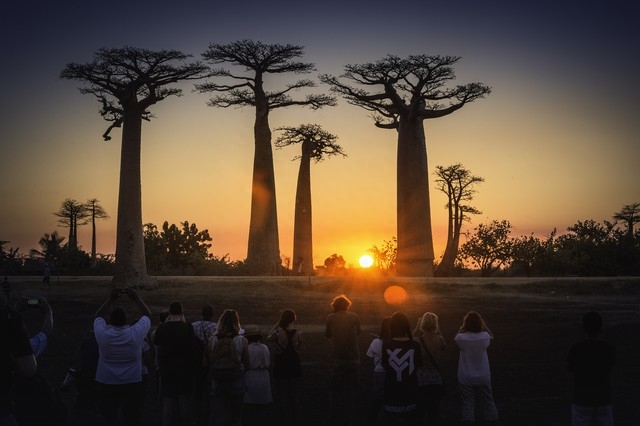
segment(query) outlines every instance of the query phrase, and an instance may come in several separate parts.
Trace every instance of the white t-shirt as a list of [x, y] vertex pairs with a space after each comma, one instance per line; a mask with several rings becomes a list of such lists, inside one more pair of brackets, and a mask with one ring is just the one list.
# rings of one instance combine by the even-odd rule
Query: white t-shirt
[[486, 350], [490, 343], [491, 337], [486, 331], [480, 332], [467, 332], [459, 333], [455, 336], [455, 340], [460, 349], [460, 353], [458, 367], [458, 381], [464, 385], [471, 386], [490, 385], [491, 377], [488, 355]]
[[135, 324], [117, 327], [106, 324], [105, 320], [99, 317], [94, 320], [94, 334], [99, 347], [99, 358], [96, 373], [96, 381], [106, 384], [123, 384], [140, 382], [142, 378], [142, 353], [144, 345], [144, 339], [150, 328], [150, 319], [146, 316], [142, 316]]
[[383, 373], [386, 371], [382, 365], [382, 347], [383, 341], [379, 338], [375, 338], [371, 343], [366, 353], [367, 356], [373, 358], [374, 363], [374, 367], [373, 371]]

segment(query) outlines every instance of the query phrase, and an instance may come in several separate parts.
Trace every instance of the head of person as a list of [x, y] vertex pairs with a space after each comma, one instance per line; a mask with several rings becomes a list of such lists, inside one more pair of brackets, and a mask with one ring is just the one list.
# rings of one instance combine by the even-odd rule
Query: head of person
[[182, 315], [183, 313], [183, 307], [181, 303], [179, 302], [172, 302], [169, 306], [169, 314], [172, 315]]
[[211, 321], [213, 318], [214, 313], [213, 306], [209, 304], [207, 304], [203, 306], [201, 315], [202, 315], [203, 320], [207, 321]]
[[390, 318], [389, 325], [389, 338], [407, 337], [411, 339], [411, 326], [407, 316], [401, 312], [394, 312]]
[[346, 295], [342, 294], [335, 297], [332, 302], [331, 305], [335, 313], [336, 312], [343, 311], [347, 311], [350, 307], [351, 306], [351, 302]]
[[483, 327], [482, 328], [483, 322], [482, 318], [480, 314], [474, 311], [469, 311], [465, 316], [463, 320], [462, 328], [466, 331], [471, 332], [481, 332]]
[[436, 334], [440, 334], [440, 331], [438, 317], [437, 315], [431, 312], [427, 312], [422, 315], [420, 322], [420, 326], [419, 329], [423, 332], [431, 333]]
[[287, 327], [291, 324], [296, 321], [296, 312], [291, 309], [286, 309], [281, 312], [279, 323], [278, 323], [280, 327], [285, 328]]
[[245, 330], [244, 335], [248, 342], [249, 343], [254, 343], [261, 342], [262, 338], [262, 335], [261, 330], [256, 327], [247, 327]]
[[119, 326], [117, 327], [123, 326], [127, 324], [127, 318], [124, 309], [120, 308], [121, 307], [117, 307], [112, 310], [110, 315], [109, 324], [115, 326]]
[[234, 336], [239, 334], [240, 330], [240, 322], [238, 313], [235, 310], [225, 309], [221, 315], [218, 321], [216, 335], [221, 336]]
[[603, 321], [601, 316], [596, 312], [588, 312], [583, 316], [582, 320], [583, 328], [584, 332], [590, 335], [596, 335], [602, 331], [602, 325]]
[[165, 322], [169, 315], [169, 311], [168, 310], [164, 310], [159, 313], [159, 319], [160, 323], [164, 323]]
[[390, 335], [389, 329], [390, 317], [386, 317], [381, 321], [379, 337], [382, 340], [387, 340], [389, 337], [389, 333]]

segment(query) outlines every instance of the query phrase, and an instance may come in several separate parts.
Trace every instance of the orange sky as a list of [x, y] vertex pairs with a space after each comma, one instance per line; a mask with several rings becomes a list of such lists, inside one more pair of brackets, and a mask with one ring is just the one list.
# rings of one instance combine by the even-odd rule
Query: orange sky
[[[343, 65], [374, 61], [387, 55], [438, 54], [462, 56], [456, 70], [459, 83], [479, 81], [492, 87], [493, 93], [446, 118], [425, 122], [429, 167], [459, 163], [484, 179], [472, 204], [482, 212], [467, 227], [494, 220], [510, 219], [516, 236], [533, 232], [542, 237], [556, 227], [561, 232], [581, 219], [607, 220], [625, 204], [640, 201], [640, 181], [637, 107], [640, 67], [635, 50], [640, 31], [628, 9], [581, 2], [579, 9], [539, 1], [524, 10], [505, 4], [471, 6], [463, 11], [450, 6], [401, 1], [393, 4], [412, 12], [396, 19], [376, 8], [346, 10], [334, 16], [331, 7], [313, 12], [317, 21], [331, 25], [311, 29], [293, 4], [278, 3], [262, 13], [260, 21], [245, 20], [240, 10], [159, 8], [150, 12], [135, 7], [125, 16], [112, 10], [99, 13], [65, 2], [55, 6], [41, 0], [24, 5], [12, 2], [4, 18], [5, 57], [15, 58], [12, 66], [3, 70], [1, 107], [2, 117], [0, 239], [27, 253], [45, 232], [68, 233], [57, 226], [54, 213], [65, 198], [98, 198], [112, 218], [98, 224], [98, 252], [114, 253], [120, 134], [115, 130], [109, 143], [100, 138], [107, 124], [99, 117], [97, 100], [76, 90], [78, 83], [56, 79], [67, 62], [88, 62], [97, 48], [124, 46], [179, 49], [198, 57], [211, 42], [222, 43], [248, 38], [268, 43], [293, 43], [305, 46], [305, 61], [314, 62], [321, 73], [341, 74]], [[182, 97], [168, 99], [150, 109], [157, 118], [143, 125], [142, 180], [144, 221], [160, 225], [187, 220], [212, 234], [214, 255], [240, 260], [246, 256], [253, 149], [253, 112], [250, 108], [222, 110], [205, 106], [207, 96], [193, 93], [187, 84]], [[375, 129], [367, 112], [340, 100], [339, 106], [318, 111], [290, 108], [271, 113], [271, 128], [316, 122], [335, 135], [349, 157], [312, 164], [312, 182], [315, 265], [336, 252], [352, 264], [371, 246], [395, 236], [395, 131]], [[274, 151], [281, 255], [292, 255], [293, 206], [298, 162], [291, 161], [298, 153], [294, 146]], [[432, 187], [432, 216], [436, 257], [442, 253], [446, 222], [445, 197]], [[90, 250], [90, 226], [79, 228], [79, 242], [85, 250]], [[266, 76], [266, 88], [279, 89], [283, 82]]]

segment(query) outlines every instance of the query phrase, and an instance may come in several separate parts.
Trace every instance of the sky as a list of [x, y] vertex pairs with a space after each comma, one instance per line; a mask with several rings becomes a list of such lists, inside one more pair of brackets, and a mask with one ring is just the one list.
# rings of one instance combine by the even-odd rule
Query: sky
[[[556, 227], [559, 233], [581, 220], [609, 220], [624, 205], [640, 201], [640, 126], [638, 102], [640, 98], [640, 8], [635, 1], [421, 1], [313, 2], [130, 1], [9, 0], [0, 6], [4, 64], [0, 72], [0, 240], [26, 254], [45, 233], [69, 234], [53, 214], [67, 197], [83, 202], [96, 197], [111, 217], [98, 222], [97, 250], [105, 255], [115, 252], [120, 133], [116, 128], [109, 143], [100, 137], [109, 125], [99, 116], [96, 98], [78, 92], [79, 82], [58, 79], [67, 63], [88, 63], [99, 48], [133, 47], [181, 50], [198, 60], [211, 43], [223, 44], [243, 39], [305, 46], [302, 61], [315, 63], [318, 73], [341, 75], [345, 65], [373, 62], [391, 54], [403, 57], [414, 54], [459, 56], [454, 84], [481, 82], [493, 88], [491, 94], [442, 119], [424, 121], [431, 186], [431, 211], [436, 259], [441, 256], [446, 240], [446, 197], [434, 188], [434, 167], [459, 163], [484, 180], [470, 205], [483, 212], [464, 225], [466, 230], [493, 220], [510, 220], [514, 235], [546, 236]], [[249, 224], [254, 112], [251, 108], [208, 108], [207, 95], [196, 93], [190, 83], [182, 85], [184, 96], [168, 98], [150, 108], [156, 118], [142, 125], [142, 205], [144, 222], [178, 224], [185, 220], [209, 231], [214, 256], [245, 259]], [[381, 245], [396, 235], [396, 131], [375, 128], [368, 112], [339, 99], [338, 106], [317, 111], [295, 107], [276, 110], [270, 114], [271, 129], [314, 122], [336, 135], [348, 158], [334, 157], [312, 165], [314, 266], [336, 252], [352, 266], [372, 245]], [[291, 257], [298, 147], [274, 150], [274, 158], [281, 256]], [[91, 245], [91, 226], [78, 228], [79, 244], [89, 252]], [[282, 89], [283, 80], [265, 77], [266, 88]], [[321, 83], [315, 92], [328, 92]]]

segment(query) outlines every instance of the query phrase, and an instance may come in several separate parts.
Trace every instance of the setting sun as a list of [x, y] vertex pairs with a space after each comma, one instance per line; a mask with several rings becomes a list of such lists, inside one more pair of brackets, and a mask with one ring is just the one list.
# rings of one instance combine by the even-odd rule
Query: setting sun
[[359, 259], [359, 265], [363, 268], [368, 268], [372, 266], [374, 261], [371, 255], [362, 255]]

